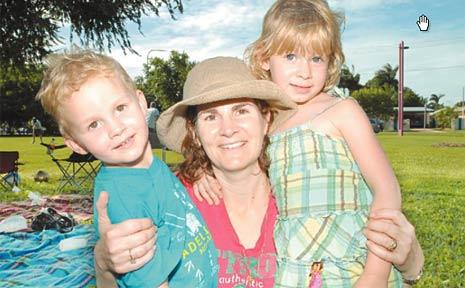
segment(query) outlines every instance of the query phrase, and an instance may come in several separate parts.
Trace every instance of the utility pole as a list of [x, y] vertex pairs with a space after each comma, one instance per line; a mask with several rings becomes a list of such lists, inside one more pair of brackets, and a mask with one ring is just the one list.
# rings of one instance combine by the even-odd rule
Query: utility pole
[[465, 120], [465, 86], [463, 87], [462, 88], [462, 118], [464, 122]]
[[403, 99], [404, 77], [404, 50], [409, 48], [408, 46], [404, 46], [404, 41], [402, 40], [399, 45], [399, 68], [398, 95], [398, 124], [397, 126], [398, 130], [398, 134], [399, 136], [403, 136]]

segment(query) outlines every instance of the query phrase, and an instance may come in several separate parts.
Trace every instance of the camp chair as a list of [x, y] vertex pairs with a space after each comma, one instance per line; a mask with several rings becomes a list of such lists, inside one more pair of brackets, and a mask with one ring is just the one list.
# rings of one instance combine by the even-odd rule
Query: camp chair
[[[11, 190], [15, 186], [17, 186], [19, 181], [18, 176], [18, 167], [19, 151], [0, 151], [0, 169], [1, 179], [0, 184], [3, 188], [7, 190]], [[12, 181], [10, 180], [12, 176]]]
[[92, 181], [96, 175], [100, 166], [100, 162], [97, 164], [92, 163], [97, 160], [92, 154], [88, 154], [84, 155], [73, 152], [68, 158], [63, 159], [51, 158], [55, 163], [63, 174], [58, 188], [58, 192], [62, 192], [64, 188], [68, 185], [73, 186], [77, 190], [82, 192], [84, 189], [83, 184], [88, 181]]
[[100, 161], [96, 164], [92, 162], [98, 160], [91, 154], [82, 155], [74, 152], [67, 157], [69, 158], [55, 158], [53, 151], [59, 149], [66, 147], [66, 145], [53, 145], [42, 143], [40, 144], [47, 148], [47, 153], [60, 170], [62, 174], [59, 185], [57, 189], [58, 192], [62, 192], [66, 186], [70, 186], [81, 192], [85, 191], [83, 184], [88, 181], [92, 182], [98, 171], [100, 166]]

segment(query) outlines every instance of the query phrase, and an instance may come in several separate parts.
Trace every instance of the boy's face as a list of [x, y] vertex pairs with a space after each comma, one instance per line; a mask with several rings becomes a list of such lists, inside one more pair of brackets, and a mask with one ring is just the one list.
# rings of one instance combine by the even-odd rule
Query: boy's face
[[152, 153], [148, 140], [148, 129], [145, 121], [146, 107], [146, 101], [141, 91], [129, 91], [118, 77], [107, 77], [99, 76], [88, 80], [82, 85], [78, 91], [73, 93], [70, 98], [63, 103], [62, 113], [66, 127], [65, 143], [74, 151], [81, 154], [90, 153], [109, 166], [138, 167], [149, 167]]
[[296, 53], [288, 53], [290, 54], [278, 55], [274, 55], [267, 61], [262, 64], [262, 68], [270, 72], [272, 81], [285, 91], [288, 96], [297, 104], [300, 105], [304, 104], [322, 92], [328, 75], [328, 62], [326, 57], [315, 55], [300, 55]]

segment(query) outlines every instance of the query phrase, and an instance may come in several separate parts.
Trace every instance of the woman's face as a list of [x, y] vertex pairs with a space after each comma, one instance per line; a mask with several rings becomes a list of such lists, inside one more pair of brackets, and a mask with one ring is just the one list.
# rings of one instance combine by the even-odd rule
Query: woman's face
[[248, 169], [254, 173], [259, 169], [258, 160], [262, 150], [264, 138], [268, 130], [268, 125], [269, 115], [263, 115], [253, 100], [241, 99], [221, 101], [197, 106], [198, 111], [196, 123], [196, 131], [197, 137], [211, 162], [214, 170], [219, 170], [225, 172], [239, 172]]

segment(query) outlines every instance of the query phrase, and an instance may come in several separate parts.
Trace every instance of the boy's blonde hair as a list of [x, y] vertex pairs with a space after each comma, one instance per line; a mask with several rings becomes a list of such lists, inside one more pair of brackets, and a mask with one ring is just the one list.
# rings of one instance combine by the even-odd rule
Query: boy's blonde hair
[[118, 62], [112, 58], [89, 50], [78, 50], [70, 53], [59, 53], [50, 55], [44, 60], [47, 68], [42, 81], [40, 89], [36, 96], [36, 100], [40, 101], [44, 110], [54, 118], [58, 124], [62, 135], [66, 134], [66, 126], [63, 119], [62, 110], [62, 103], [68, 99], [71, 95], [79, 90], [83, 84], [93, 77], [101, 76], [106, 77], [119, 77], [125, 87], [130, 91], [137, 91], [134, 83], [122, 66]]
[[338, 84], [339, 80], [341, 67], [344, 61], [340, 33], [340, 27], [344, 20], [344, 16], [331, 10], [326, 1], [322, 0], [277, 0], [270, 8], [265, 16], [260, 37], [245, 50], [245, 57], [253, 73], [257, 78], [270, 80], [270, 72], [262, 68], [262, 64], [267, 61], [274, 55], [281, 55], [287, 53], [298, 53], [303, 55], [307, 55], [311, 49], [315, 53], [328, 59], [328, 76], [323, 90], [327, 91], [334, 86]]

